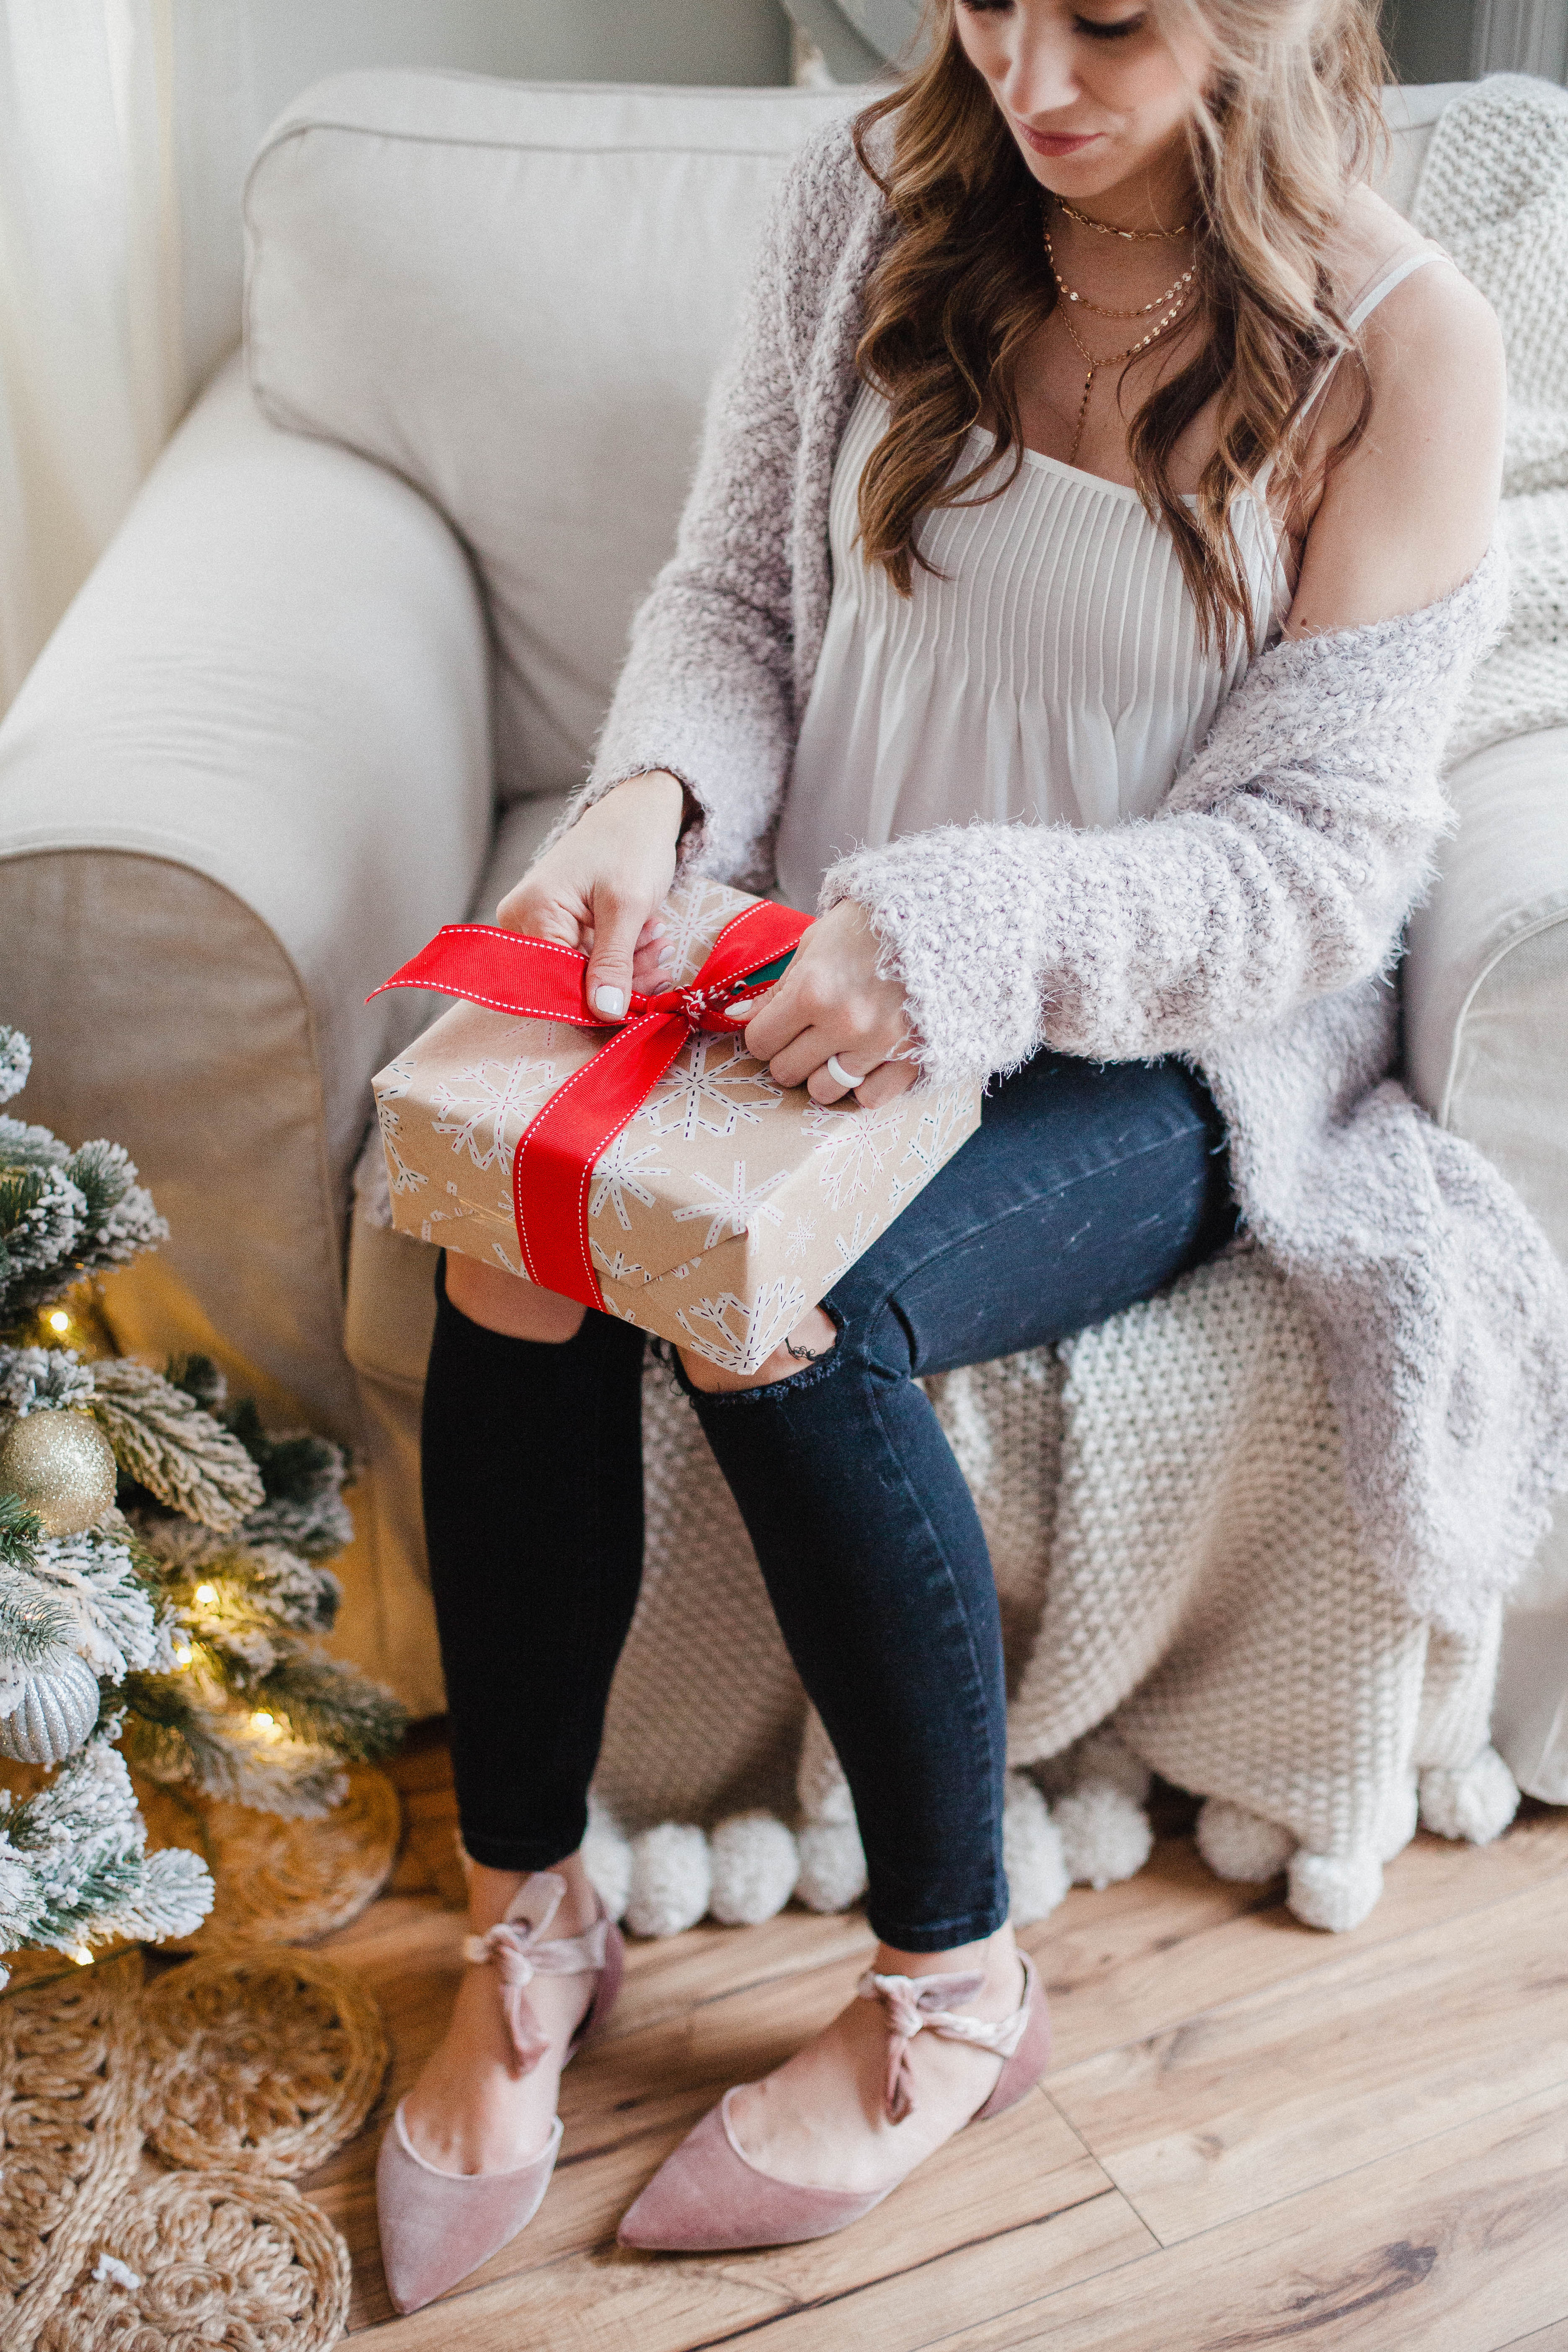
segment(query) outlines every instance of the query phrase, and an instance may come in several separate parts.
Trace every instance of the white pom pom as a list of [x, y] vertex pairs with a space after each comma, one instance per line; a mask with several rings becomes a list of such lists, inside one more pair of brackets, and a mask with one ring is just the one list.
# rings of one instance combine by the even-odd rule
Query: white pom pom
[[1124, 1791], [1107, 1781], [1089, 1782], [1057, 1801], [1052, 1813], [1061, 1839], [1064, 1863], [1071, 1881], [1100, 1889], [1134, 1875], [1145, 1864], [1152, 1847], [1152, 1835], [1145, 1813]]
[[849, 1910], [864, 1895], [868, 1880], [862, 1844], [855, 1820], [847, 1822], [806, 1823], [796, 1835], [800, 1866], [794, 1892], [807, 1908], [819, 1913], [837, 1913]]
[[1071, 1752], [1076, 1773], [1076, 1786], [1093, 1781], [1106, 1781], [1119, 1789], [1141, 1808], [1146, 1803], [1153, 1778], [1149, 1769], [1126, 1745], [1116, 1731], [1107, 1724], [1085, 1736]]
[[1383, 1867], [1374, 1851], [1364, 1850], [1347, 1857], [1317, 1854], [1299, 1848], [1289, 1865], [1288, 1906], [1305, 1925], [1331, 1932], [1345, 1932], [1360, 1924], [1375, 1906], [1383, 1888]]
[[1492, 1841], [1512, 1820], [1520, 1801], [1520, 1790], [1506, 1763], [1494, 1748], [1487, 1746], [1468, 1766], [1459, 1770], [1430, 1769], [1420, 1779], [1420, 1815], [1425, 1826], [1438, 1835], [1482, 1844]]
[[1418, 1822], [1417, 1790], [1414, 1775], [1407, 1775], [1390, 1789], [1384, 1807], [1375, 1844], [1380, 1861], [1386, 1864], [1407, 1846], [1415, 1833]]
[[807, 1712], [796, 1779], [797, 1794], [803, 1818], [813, 1824], [843, 1824], [856, 1822], [853, 1801], [839, 1759], [814, 1707]]
[[591, 1792], [588, 1801], [588, 1825], [581, 1850], [583, 1864], [610, 1918], [618, 1922], [626, 1916], [632, 1881], [632, 1851], [630, 1842], [609, 1809]]
[[714, 1829], [709, 1840], [711, 1874], [710, 1910], [714, 1918], [726, 1925], [757, 1925], [776, 1916], [789, 1900], [799, 1872], [800, 1859], [795, 1837], [784, 1822], [766, 1811], [755, 1811], [730, 1817]]
[[1225, 1799], [1208, 1798], [1199, 1811], [1195, 1832], [1197, 1849], [1209, 1868], [1222, 1880], [1264, 1884], [1286, 1870], [1298, 1842], [1290, 1832]]
[[631, 1843], [631, 1877], [626, 1919], [632, 1931], [646, 1937], [676, 1935], [702, 1918], [709, 1906], [712, 1879], [708, 1842], [701, 1829], [691, 1825], [666, 1822], [641, 1833]]
[[1064, 1899], [1070, 1883], [1063, 1854], [1062, 1839], [1038, 1789], [1020, 1772], [1010, 1772], [1006, 1778], [1003, 1829], [1004, 1860], [1011, 1892], [1011, 1920], [1016, 1926], [1046, 1917]]

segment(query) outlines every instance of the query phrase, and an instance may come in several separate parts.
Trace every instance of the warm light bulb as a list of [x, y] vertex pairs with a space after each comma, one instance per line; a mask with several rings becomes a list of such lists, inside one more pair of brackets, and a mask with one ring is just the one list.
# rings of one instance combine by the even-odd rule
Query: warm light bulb
[[78, 1966], [85, 1966], [92, 1964], [93, 1955], [86, 1947], [79, 1947], [69, 1955]]
[[48, 1324], [53, 1330], [63, 1333], [69, 1328], [70, 1318], [68, 1313], [60, 1309], [56, 1309], [47, 1316]]
[[190, 1666], [194, 1656], [194, 1650], [187, 1644], [180, 1644], [175, 1647], [174, 1654], [176, 1666], [182, 1670]]
[[277, 1727], [274, 1717], [265, 1709], [251, 1713], [250, 1725], [253, 1730], [264, 1736], [272, 1734]]
[[210, 1608], [216, 1603], [218, 1597], [216, 1587], [207, 1581], [196, 1586], [194, 1596], [195, 1602], [200, 1607]]

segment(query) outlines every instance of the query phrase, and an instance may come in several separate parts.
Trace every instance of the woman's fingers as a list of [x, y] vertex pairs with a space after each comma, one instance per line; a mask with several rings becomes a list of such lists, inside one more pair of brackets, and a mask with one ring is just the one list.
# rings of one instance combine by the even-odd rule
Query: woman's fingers
[[864, 1108], [873, 1110], [896, 1098], [917, 1082], [920, 1071], [913, 1062], [895, 1059], [883, 1062], [867, 1075], [855, 1090], [856, 1097]]

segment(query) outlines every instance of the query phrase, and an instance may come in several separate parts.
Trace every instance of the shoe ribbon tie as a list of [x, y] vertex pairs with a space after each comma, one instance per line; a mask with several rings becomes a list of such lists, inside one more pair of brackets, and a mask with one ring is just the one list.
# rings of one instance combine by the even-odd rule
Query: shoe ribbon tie
[[978, 1971], [935, 1973], [916, 1979], [867, 1971], [857, 1987], [859, 1997], [881, 2000], [886, 2013], [889, 2040], [884, 2102], [887, 2116], [897, 2124], [912, 2113], [915, 2102], [909, 2051], [910, 2043], [922, 2031], [984, 2049], [1005, 2059], [1013, 2055], [1022, 2040], [1028, 2018], [1028, 1998], [1010, 2016], [993, 2023], [943, 2006], [974, 1998], [984, 1986], [984, 1976]]
[[[539, 1873], [528, 1879], [503, 1919], [483, 1936], [465, 1937], [462, 1957], [471, 1964], [492, 1964], [497, 1968], [502, 2008], [511, 2043], [511, 2072], [519, 2077], [533, 2070], [551, 2046], [527, 1996], [527, 1988], [536, 1976], [570, 1975], [600, 1970], [604, 1968], [609, 1922], [603, 1916], [579, 1937], [546, 1940], [546, 1932], [566, 1892], [565, 1881], [554, 1873]], [[536, 1920], [521, 1907], [531, 1895], [546, 1896], [546, 1907]]]

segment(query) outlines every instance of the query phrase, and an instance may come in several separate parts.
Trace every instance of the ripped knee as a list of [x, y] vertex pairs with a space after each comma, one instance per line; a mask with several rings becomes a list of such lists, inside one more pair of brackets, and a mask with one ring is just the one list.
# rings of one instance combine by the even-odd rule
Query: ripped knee
[[789, 1333], [785, 1342], [773, 1351], [755, 1371], [748, 1374], [734, 1373], [686, 1348], [679, 1350], [682, 1366], [692, 1385], [705, 1393], [731, 1392], [770, 1385], [792, 1377], [805, 1369], [810, 1362], [832, 1351], [837, 1340], [837, 1327], [821, 1307], [812, 1308]]

